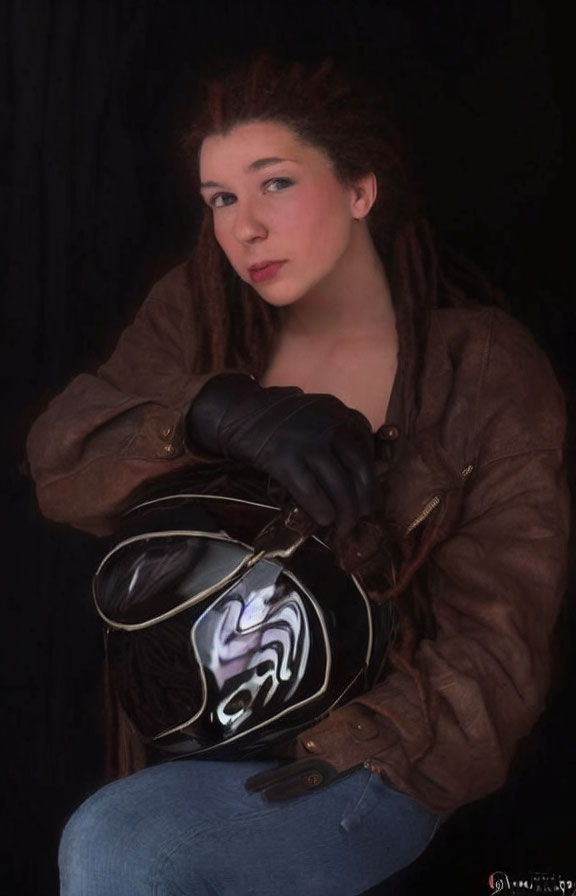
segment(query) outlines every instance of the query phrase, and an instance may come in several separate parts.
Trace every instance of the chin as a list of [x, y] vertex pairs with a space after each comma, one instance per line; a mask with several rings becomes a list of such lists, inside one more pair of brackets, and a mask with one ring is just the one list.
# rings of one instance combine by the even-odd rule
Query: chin
[[291, 306], [299, 301], [300, 297], [274, 297], [266, 296], [259, 294], [260, 299], [267, 304], [277, 308], [283, 308]]
[[315, 278], [311, 278], [306, 282], [299, 285], [295, 283], [283, 282], [264, 284], [258, 289], [251, 283], [252, 287], [256, 293], [263, 301], [272, 306], [280, 308], [292, 306], [298, 303], [305, 302], [313, 297], [317, 288], [325, 283], [325, 278], [320, 276]]
[[293, 290], [283, 289], [255, 289], [253, 284], [251, 284], [255, 292], [261, 300], [272, 306], [280, 308], [289, 306], [299, 301], [302, 297], [303, 293], [297, 293]]

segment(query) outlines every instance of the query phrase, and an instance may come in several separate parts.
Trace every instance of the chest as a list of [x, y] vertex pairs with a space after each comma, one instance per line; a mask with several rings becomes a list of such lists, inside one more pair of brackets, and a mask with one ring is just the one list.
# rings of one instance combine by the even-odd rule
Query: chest
[[397, 360], [395, 346], [387, 346], [377, 343], [341, 346], [321, 347], [308, 343], [282, 345], [275, 353], [260, 383], [265, 386], [297, 386], [307, 393], [333, 394], [348, 406], [361, 412], [367, 417], [374, 431], [384, 424], [396, 372]]

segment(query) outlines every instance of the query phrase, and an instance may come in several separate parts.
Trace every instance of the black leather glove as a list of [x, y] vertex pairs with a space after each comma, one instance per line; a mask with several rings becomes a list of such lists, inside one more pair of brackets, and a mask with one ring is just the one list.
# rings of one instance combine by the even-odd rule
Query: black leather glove
[[354, 771], [358, 766], [350, 769], [345, 773], [340, 773], [329, 763], [321, 760], [311, 759], [304, 759], [296, 761], [283, 763], [277, 768], [254, 775], [245, 781], [245, 789], [250, 793], [261, 793], [268, 802], [279, 802], [289, 798], [297, 797], [326, 786], [347, 773]]
[[297, 387], [262, 387], [246, 374], [224, 373], [215, 376], [207, 382], [191, 405], [186, 417], [187, 438], [189, 442], [217, 455], [243, 461], [267, 473], [280, 484], [301, 507], [322, 527], [334, 523], [340, 537], [350, 531], [360, 517], [370, 514], [378, 488], [374, 465], [374, 441], [369, 421], [359, 412], [349, 408], [334, 396], [304, 393]]
[[394, 742], [396, 735], [384, 724], [379, 724], [379, 720], [369, 710], [358, 704], [352, 703], [335, 710], [323, 720], [300, 735], [282, 751], [283, 755], [290, 754], [292, 759], [281, 763], [277, 768], [258, 773], [245, 781], [245, 789], [250, 793], [259, 793], [271, 803], [300, 796], [328, 785], [334, 781], [362, 767], [381, 773], [376, 756]]

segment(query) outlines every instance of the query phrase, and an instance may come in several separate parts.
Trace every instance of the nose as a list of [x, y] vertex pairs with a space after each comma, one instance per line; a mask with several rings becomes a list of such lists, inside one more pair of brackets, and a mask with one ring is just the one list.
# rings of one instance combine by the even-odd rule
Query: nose
[[237, 203], [235, 210], [234, 233], [237, 240], [243, 243], [251, 243], [257, 240], [265, 239], [268, 234], [268, 229], [262, 215], [260, 214], [256, 203], [252, 202]]

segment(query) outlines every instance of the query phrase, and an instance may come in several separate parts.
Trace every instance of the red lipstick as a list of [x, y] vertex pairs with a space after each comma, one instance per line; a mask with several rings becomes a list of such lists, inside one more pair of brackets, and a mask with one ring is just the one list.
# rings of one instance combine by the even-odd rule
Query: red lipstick
[[285, 262], [285, 260], [279, 261], [269, 261], [253, 265], [248, 269], [251, 278], [253, 282], [263, 282], [274, 278]]

